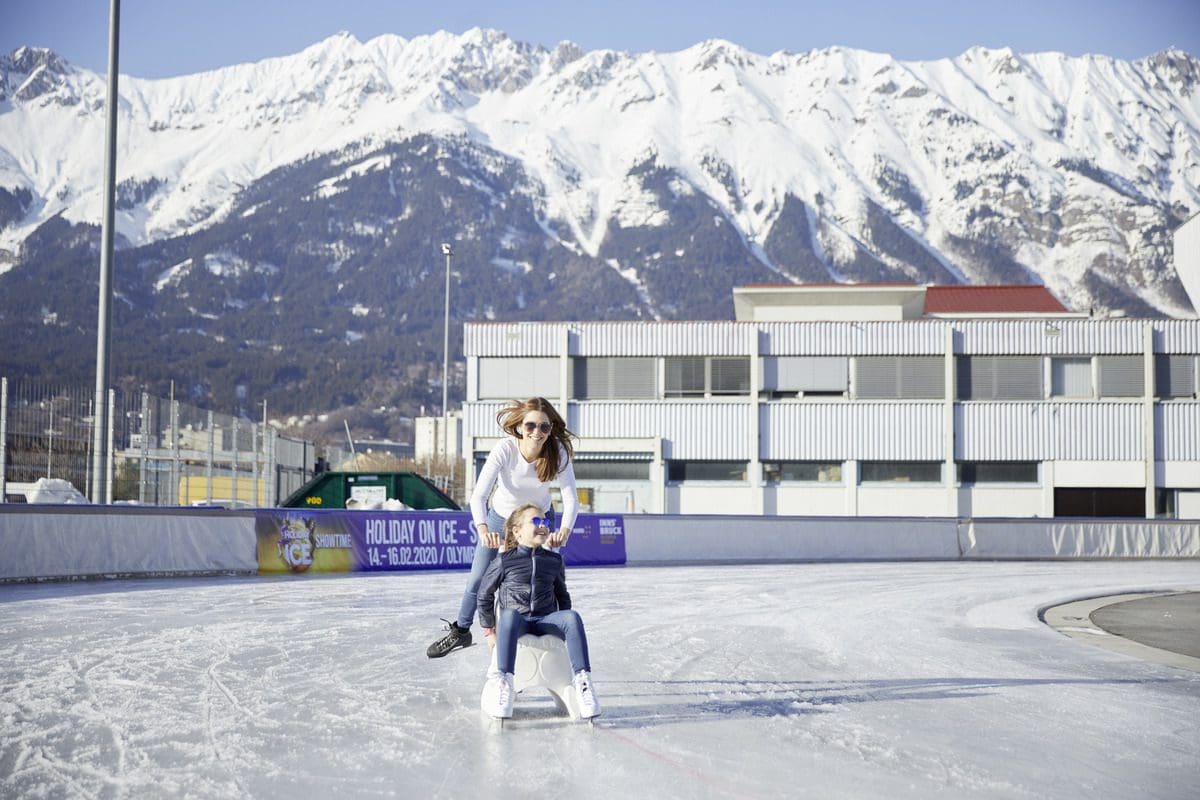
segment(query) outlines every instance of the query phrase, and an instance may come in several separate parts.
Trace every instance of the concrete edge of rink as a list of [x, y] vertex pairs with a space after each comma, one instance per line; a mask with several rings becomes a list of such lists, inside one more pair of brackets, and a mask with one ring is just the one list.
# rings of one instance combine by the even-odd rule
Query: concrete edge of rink
[[1045, 608], [1038, 613], [1042, 621], [1066, 636], [1127, 656], [1200, 673], [1200, 659], [1141, 643], [1103, 629], [1092, 621], [1092, 614], [1099, 609], [1113, 605], [1153, 597], [1184, 596], [1190, 592], [1143, 592], [1087, 598]]

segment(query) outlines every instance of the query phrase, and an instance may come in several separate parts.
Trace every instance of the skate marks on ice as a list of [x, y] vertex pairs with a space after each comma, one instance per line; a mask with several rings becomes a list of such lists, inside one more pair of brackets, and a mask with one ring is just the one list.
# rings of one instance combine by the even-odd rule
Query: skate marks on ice
[[93, 584], [75, 598], [62, 587], [0, 587], [0, 797], [31, 796], [55, 787], [74, 796], [149, 796], [184, 793], [199, 797], [274, 796], [293, 789], [306, 796], [338, 790], [353, 795], [384, 791], [396, 775], [440, 761], [439, 744], [428, 728], [442, 716], [446, 703], [444, 670], [423, 673], [405, 658], [427, 634], [418, 628], [397, 636], [396, 605], [426, 601], [406, 586], [379, 601], [376, 582], [301, 581], [290, 583], [236, 580], [221, 582], [187, 581], [151, 590], [145, 581], [122, 593], [116, 583], [99, 592]]
[[593, 727], [561, 717], [547, 694], [521, 695], [503, 732], [488, 730], [480, 720], [479, 695], [487, 665], [485, 646], [429, 661], [424, 650], [463, 588], [461, 572], [328, 578], [188, 580], [45, 586], [0, 586], [0, 795], [260, 797], [527, 796], [543, 792], [580, 797], [779, 797], [803, 791], [820, 797], [1191, 797], [1200, 778], [1200, 677], [1077, 644], [1040, 623], [1037, 608], [1094, 592], [1200, 586], [1200, 563], [810, 565], [572, 570], [570, 587], [587, 625], [597, 691], [605, 713]]
[[770, 718], [832, 713], [842, 706], [866, 703], [963, 700], [994, 694], [1017, 687], [1094, 686], [1118, 687], [1123, 685], [1178, 684], [1178, 680], [1169, 678], [1125, 679], [1017, 679], [956, 677], [892, 680], [822, 681], [752, 681], [709, 679], [659, 681], [618, 681], [605, 683], [605, 696], [614, 698], [595, 725], [610, 728], [637, 728], [710, 722], [719, 723], [738, 718]]

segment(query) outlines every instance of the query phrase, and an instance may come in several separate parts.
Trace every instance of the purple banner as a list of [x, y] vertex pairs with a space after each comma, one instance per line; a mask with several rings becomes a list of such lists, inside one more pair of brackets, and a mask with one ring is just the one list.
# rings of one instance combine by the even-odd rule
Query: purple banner
[[[257, 512], [259, 573], [429, 570], [434, 569], [468, 569], [472, 561], [477, 537], [468, 512], [407, 512], [286, 509]], [[585, 514], [578, 517], [568, 544], [561, 549], [566, 565], [618, 565], [626, 563], [623, 518], [619, 515]]]
[[567, 566], [622, 565], [626, 563], [626, 551], [622, 515], [580, 514], [577, 518], [570, 538], [565, 546], [559, 550]]

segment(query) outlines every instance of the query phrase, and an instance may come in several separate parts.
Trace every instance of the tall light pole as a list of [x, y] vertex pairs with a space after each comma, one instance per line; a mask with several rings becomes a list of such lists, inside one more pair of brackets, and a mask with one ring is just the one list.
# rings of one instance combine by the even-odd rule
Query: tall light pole
[[445, 297], [444, 330], [443, 365], [442, 380], [443, 384], [442, 403], [443, 430], [442, 435], [444, 447], [445, 433], [445, 427], [448, 415], [448, 359], [450, 294], [450, 274], [452, 254], [452, 246], [448, 243], [441, 243], [441, 250], [445, 258]]
[[115, 185], [117, 134], [119, 25], [119, 0], [110, 0], [110, 16], [107, 102], [101, 258], [99, 274], [99, 293], [96, 359], [94, 428], [92, 456], [94, 481], [91, 502], [99, 504], [105, 502], [108, 477], [108, 452], [105, 436], [111, 411], [107, 402], [109, 375], [110, 336], [109, 327], [112, 305], [111, 279], [113, 270]]

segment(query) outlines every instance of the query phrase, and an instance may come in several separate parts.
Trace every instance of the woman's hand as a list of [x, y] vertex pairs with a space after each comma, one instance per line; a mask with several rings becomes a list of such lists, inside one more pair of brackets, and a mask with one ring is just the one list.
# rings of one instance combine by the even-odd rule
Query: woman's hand
[[548, 539], [548, 545], [556, 548], [564, 546], [571, 534], [571, 530], [565, 527], [561, 527], [558, 531], [550, 535]]
[[501, 540], [499, 534], [490, 531], [486, 523], [484, 523], [477, 528], [481, 539], [485, 546], [489, 548], [496, 549], [500, 546]]
[[495, 649], [496, 645], [496, 635], [495, 628], [484, 628], [483, 631], [489, 647], [489, 652]]

